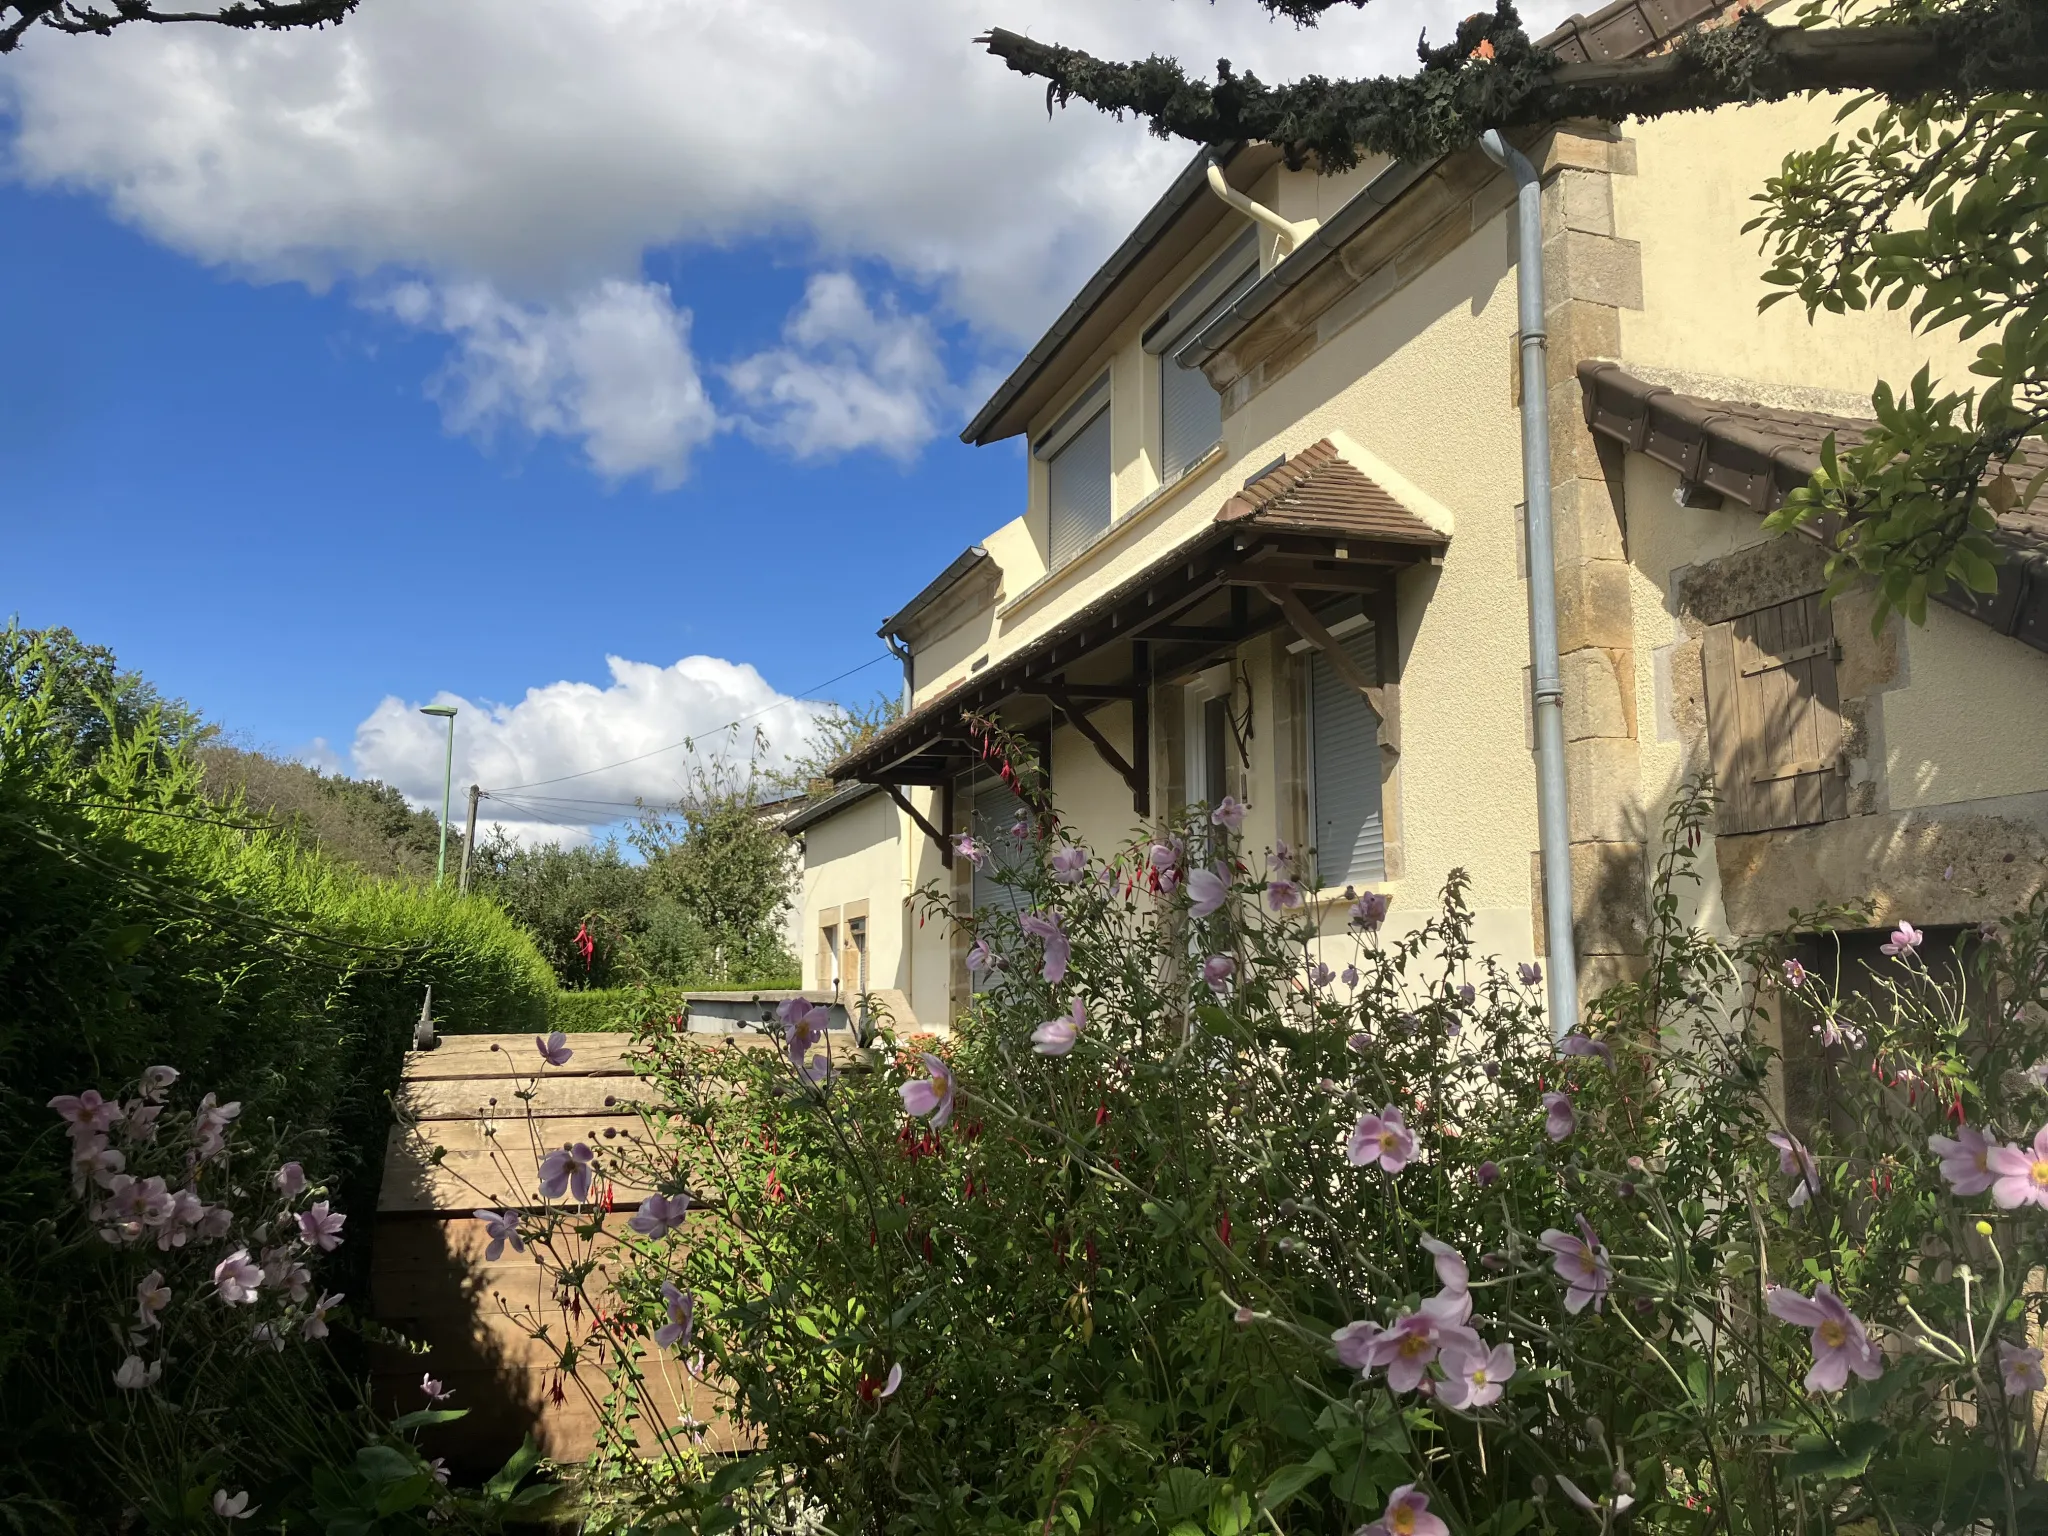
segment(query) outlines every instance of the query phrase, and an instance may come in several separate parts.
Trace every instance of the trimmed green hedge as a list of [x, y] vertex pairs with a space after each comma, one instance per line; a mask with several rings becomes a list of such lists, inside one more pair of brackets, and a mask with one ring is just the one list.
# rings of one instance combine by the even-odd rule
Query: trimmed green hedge
[[645, 1008], [647, 994], [631, 987], [554, 992], [550, 1001], [550, 1028], [567, 1032], [590, 1031], [624, 1031]]
[[0, 1527], [28, 1499], [111, 1519], [110, 1492], [80, 1431], [90, 1405], [68, 1401], [53, 1364], [69, 1379], [104, 1383], [121, 1353], [90, 1296], [92, 1249], [57, 1243], [48, 1223], [71, 1208], [65, 1138], [47, 1100], [88, 1086], [119, 1094], [146, 1065], [165, 1062], [181, 1070], [180, 1099], [207, 1091], [244, 1102], [245, 1121], [270, 1120], [286, 1150], [337, 1186], [337, 1206], [353, 1217], [335, 1288], [366, 1296], [366, 1261], [390, 1108], [425, 987], [433, 986], [434, 1012], [448, 1031], [543, 1030], [550, 1022], [555, 979], [531, 941], [493, 902], [365, 876], [201, 793], [197, 767], [145, 726], [86, 757], [48, 698], [6, 677], [0, 695], [0, 1162], [0, 1386]]

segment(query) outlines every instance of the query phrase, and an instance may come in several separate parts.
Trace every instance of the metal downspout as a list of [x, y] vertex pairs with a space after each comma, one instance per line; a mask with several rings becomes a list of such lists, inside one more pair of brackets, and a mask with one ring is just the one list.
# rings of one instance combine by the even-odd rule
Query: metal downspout
[[888, 650], [901, 662], [903, 674], [903, 689], [902, 706], [906, 714], [912, 706], [914, 691], [914, 652], [894, 635], [883, 630], [880, 634]]
[[1578, 1026], [1579, 1006], [1568, 839], [1568, 818], [1551, 495], [1541, 177], [1528, 159], [1491, 129], [1480, 138], [1483, 151], [1512, 175], [1518, 188], [1518, 294], [1521, 379], [1520, 421], [1524, 488], [1539, 829], [1545, 917], [1547, 998], [1554, 1037], [1560, 1040]]

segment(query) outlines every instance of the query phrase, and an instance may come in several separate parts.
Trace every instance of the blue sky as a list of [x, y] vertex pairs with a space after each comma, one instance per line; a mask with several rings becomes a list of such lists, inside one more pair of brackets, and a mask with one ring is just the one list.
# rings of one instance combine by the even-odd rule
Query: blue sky
[[[583, 0], [369, 0], [343, 28], [260, 37], [209, 27], [126, 29], [112, 39], [34, 35], [0, 67], [0, 610], [100, 642], [245, 740], [391, 781], [422, 801], [438, 798], [443, 740], [418, 704], [458, 703], [457, 778], [501, 786], [578, 773], [577, 791], [626, 799], [672, 792], [679, 757], [589, 772], [756, 710], [785, 744], [808, 729], [820, 683], [878, 654], [875, 625], [962, 548], [1021, 509], [1019, 448], [965, 449], [957, 427], [1190, 155], [1084, 108], [1046, 116], [1042, 87], [1009, 74], [970, 44], [991, 20], [1124, 58], [1163, 49], [1202, 65], [1222, 54], [1269, 77], [1411, 68], [1414, 36], [1460, 14], [1447, 0], [1383, 0], [1312, 33], [1273, 23], [1256, 5], [1084, 0], [749, 0]], [[897, 685], [887, 661], [824, 691], [850, 701]], [[1568, 7], [1542, 0], [1532, 27]]]

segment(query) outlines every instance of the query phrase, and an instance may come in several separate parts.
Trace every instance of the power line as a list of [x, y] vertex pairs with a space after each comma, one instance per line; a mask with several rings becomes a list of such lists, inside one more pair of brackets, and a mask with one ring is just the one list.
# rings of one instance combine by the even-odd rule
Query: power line
[[[734, 720], [675, 742], [623, 760], [548, 779], [507, 786], [502, 790], [487, 790], [486, 794], [496, 799], [506, 792], [537, 788], [590, 776], [633, 764], [664, 753], [686, 747], [693, 749], [697, 739], [714, 736], [793, 702], [804, 702], [801, 698], [783, 699]], [[885, 652], [836, 676], [802, 690], [803, 694], [814, 694], [892, 657]]]

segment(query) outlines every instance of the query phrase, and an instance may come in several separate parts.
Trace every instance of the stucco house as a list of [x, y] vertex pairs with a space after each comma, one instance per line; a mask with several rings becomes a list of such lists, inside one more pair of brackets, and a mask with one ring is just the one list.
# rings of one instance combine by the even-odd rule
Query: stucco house
[[[802, 814], [806, 986], [892, 987], [927, 1027], [949, 1019], [969, 994], [952, 926], [919, 919], [912, 893], [935, 881], [963, 908], [990, 898], [946, 839], [1012, 810], [962, 730], [963, 714], [990, 711], [1044, 743], [1055, 804], [1080, 837], [1110, 847], [1180, 804], [1234, 794], [1252, 806], [1248, 837], [1312, 847], [1320, 906], [1335, 931], [1346, 884], [1388, 892], [1395, 927], [1424, 920], [1449, 869], [1470, 871], [1480, 946], [1513, 961], [1543, 953], [1519, 434], [1514, 187], [1479, 151], [1324, 176], [1249, 142], [1196, 158], [1020, 362], [962, 434], [970, 444], [1028, 444], [1020, 511], [937, 575], [881, 629], [904, 657], [910, 707], [902, 721], [834, 769], [841, 791]], [[1642, 125], [1567, 124], [1521, 141], [1542, 176], [1551, 443], [1574, 931], [1584, 990], [1628, 973], [1643, 950], [1650, 861], [1661, 816], [1687, 776], [1712, 768], [1724, 794], [1700, 920], [1739, 933], [1777, 926], [1791, 907], [1867, 898], [1877, 920], [1953, 926], [2013, 908], [2042, 886], [2048, 854], [2048, 519], [2009, 517], [2000, 592], [1871, 630], [1869, 599], [1853, 593], [1824, 608], [1818, 543], [1763, 533], [1763, 515], [1808, 474], [1828, 430], [1854, 432], [1874, 379], [1963, 374], [1966, 348], [1913, 334], [1894, 313], [1806, 318], [1790, 304], [1759, 314], [1764, 260], [1742, 226], [1786, 151], [1826, 137], [1837, 105], [1824, 101], [1682, 115]], [[1721, 9], [1709, 0], [1620, 0], [1550, 39], [1568, 57], [1641, 52]]]

